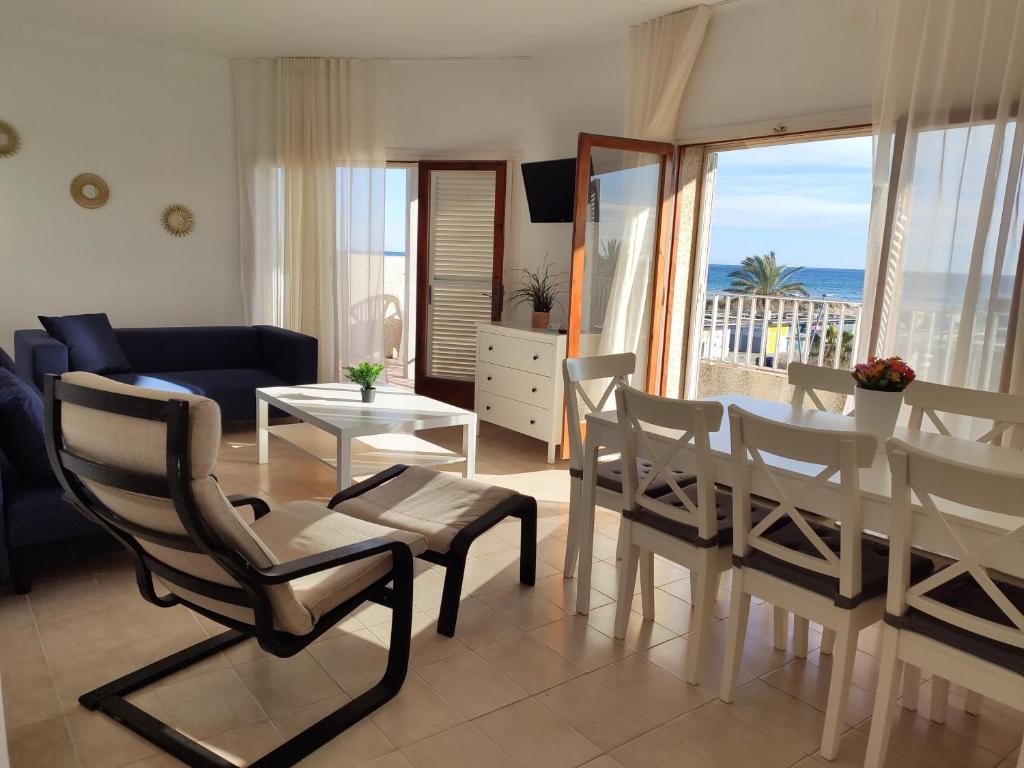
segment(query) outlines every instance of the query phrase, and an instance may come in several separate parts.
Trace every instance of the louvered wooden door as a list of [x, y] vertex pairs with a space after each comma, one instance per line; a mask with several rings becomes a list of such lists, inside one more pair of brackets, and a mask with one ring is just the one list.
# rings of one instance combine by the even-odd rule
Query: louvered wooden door
[[416, 392], [463, 407], [473, 408], [477, 327], [478, 322], [501, 318], [506, 166], [505, 162], [422, 162], [419, 166], [419, 214], [417, 288]]

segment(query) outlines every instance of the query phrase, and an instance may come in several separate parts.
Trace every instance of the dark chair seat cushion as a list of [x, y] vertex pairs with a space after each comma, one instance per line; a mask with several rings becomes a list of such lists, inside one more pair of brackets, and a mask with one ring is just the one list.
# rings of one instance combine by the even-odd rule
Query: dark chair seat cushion
[[137, 386], [202, 395], [215, 400], [221, 408], [222, 417], [225, 421], [255, 418], [255, 389], [264, 387], [285, 386], [286, 382], [266, 370], [254, 368], [236, 368], [187, 371], [176, 371], [154, 374], [125, 374], [110, 376], [115, 380]]
[[[730, 487], [716, 486], [715, 495], [715, 506], [717, 522], [717, 535], [709, 540], [701, 539], [697, 528], [666, 517], [650, 510], [642, 509], [624, 513], [629, 519], [689, 542], [703, 546], [731, 546], [733, 539], [733, 499]], [[752, 499], [751, 517], [754, 523], [761, 522], [775, 507]], [[655, 499], [680, 509], [684, 507], [683, 503], [674, 492], [670, 492]], [[684, 493], [697, 506], [698, 485], [692, 484], [683, 488]]]
[[[919, 610], [911, 608], [899, 623], [902, 628], [930, 637], [945, 644], [1004, 667], [1024, 676], [1024, 649], [997, 641], [974, 633], [943, 621]], [[928, 592], [927, 596], [949, 606], [989, 621], [1010, 627], [1014, 626], [1010, 620], [981, 587], [970, 574], [963, 574]], [[997, 581], [997, 585], [1018, 610], [1024, 611], [1024, 588]]]
[[[862, 592], [848, 599], [839, 596], [839, 579], [783, 561], [756, 549], [743, 559], [743, 567], [751, 567], [771, 574], [804, 588], [834, 599], [837, 605], [851, 608], [864, 601], [884, 594], [887, 587], [889, 545], [863, 536], [862, 541]], [[768, 532], [765, 537], [778, 544], [811, 556], [821, 557], [818, 551], [797, 526], [787, 518], [788, 522]], [[928, 558], [917, 555], [911, 555], [911, 581], [916, 582], [928, 576], [934, 570], [934, 563]], [[838, 530], [811, 523], [811, 527], [831, 550], [838, 554], [840, 550], [840, 534]]]
[[58, 486], [35, 486], [22, 484], [15, 488], [8, 488], [5, 495], [4, 511], [6, 518], [8, 545], [12, 548], [28, 547], [32, 545], [91, 536], [105, 533], [101, 527], [91, 521], [63, 499], [63, 490]]
[[49, 335], [67, 346], [70, 369], [76, 371], [84, 371], [99, 374], [124, 373], [133, 370], [106, 315], [102, 313], [55, 317], [39, 316], [39, 320]]
[[0, 449], [21, 479], [29, 483], [56, 486], [57, 481], [49, 462], [43, 435], [43, 404], [40, 396], [32, 387], [15, 374], [5, 369], [0, 369]]
[[[622, 467], [622, 459], [617, 459], [598, 463], [596, 482], [598, 486], [621, 494], [623, 488]], [[673, 492], [663, 476], [659, 475], [646, 490], [646, 494], [655, 498], [664, 494]], [[692, 484], [696, 479], [694, 475], [675, 471], [671, 471], [673, 478], [679, 486], [686, 486]], [[637, 460], [638, 477], [642, 480], [653, 466], [650, 462], [643, 460]]]

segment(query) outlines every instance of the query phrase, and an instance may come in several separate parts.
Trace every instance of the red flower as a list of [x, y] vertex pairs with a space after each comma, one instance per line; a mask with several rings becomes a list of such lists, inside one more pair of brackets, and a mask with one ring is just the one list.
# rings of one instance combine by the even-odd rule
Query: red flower
[[866, 363], [857, 364], [852, 371], [852, 375], [859, 387], [874, 390], [899, 392], [904, 390], [916, 377], [914, 370], [898, 356], [882, 359], [870, 355]]

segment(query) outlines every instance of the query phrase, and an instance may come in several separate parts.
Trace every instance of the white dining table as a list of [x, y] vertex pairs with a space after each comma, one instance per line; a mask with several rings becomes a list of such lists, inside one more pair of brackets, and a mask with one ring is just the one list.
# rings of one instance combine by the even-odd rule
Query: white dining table
[[[588, 614], [593, 553], [596, 472], [599, 454], [619, 451], [619, 429], [615, 411], [588, 413], [583, 462], [583, 486], [578, 509], [569, 513], [578, 514], [580, 537], [576, 613]], [[728, 410], [730, 405], [735, 405], [753, 414], [787, 424], [819, 429], [856, 431], [854, 418], [847, 416], [739, 395], [726, 395], [707, 399], [722, 404], [725, 410], [720, 430], [709, 436], [716, 482], [731, 486], [732, 462]], [[1016, 473], [1024, 473], [1024, 451], [921, 431], [897, 427], [893, 436], [921, 449], [970, 465]], [[885, 450], [879, 450], [871, 467], [861, 470], [860, 483], [865, 531], [885, 536], [890, 528], [890, 498], [891, 476]], [[949, 524], [966, 547], [973, 549], [995, 540], [1020, 526], [1019, 518], [951, 504], [942, 504]], [[788, 493], [812, 479], [822, 467], [765, 454], [764, 459], [781, 488]], [[837, 475], [801, 500], [801, 507], [824, 518], [835, 518], [840, 506], [840, 488]], [[922, 511], [914, 542], [915, 547], [941, 555], [950, 552], [950, 536], [934, 519]], [[695, 470], [692, 444], [680, 451], [670, 468], [690, 472]], [[775, 491], [765, 477], [759, 481], [756, 474], [751, 479], [751, 492], [771, 498]], [[675, 442], [682, 433], [650, 428], [653, 441]]]

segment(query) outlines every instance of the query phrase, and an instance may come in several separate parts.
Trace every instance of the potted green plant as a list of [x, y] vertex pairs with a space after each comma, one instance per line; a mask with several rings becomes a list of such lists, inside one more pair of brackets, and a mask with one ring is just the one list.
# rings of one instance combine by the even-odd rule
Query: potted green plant
[[373, 363], [364, 361], [354, 366], [345, 366], [344, 370], [346, 378], [351, 382], [359, 384], [361, 388], [361, 395], [363, 403], [369, 403], [373, 402], [376, 390], [374, 384], [386, 366], [380, 363]]
[[550, 312], [556, 306], [563, 307], [559, 295], [566, 285], [566, 281], [563, 275], [552, 272], [546, 256], [542, 273], [539, 267], [535, 272], [525, 268], [521, 268], [522, 276], [519, 287], [508, 294], [512, 310], [522, 304], [528, 304], [532, 307], [531, 328], [546, 328], [550, 323]]
[[915, 380], [915, 371], [898, 356], [882, 359], [871, 356], [866, 363], [857, 364], [851, 373], [856, 382], [854, 419], [858, 430], [875, 434], [883, 444], [893, 433], [903, 401], [903, 391]]

